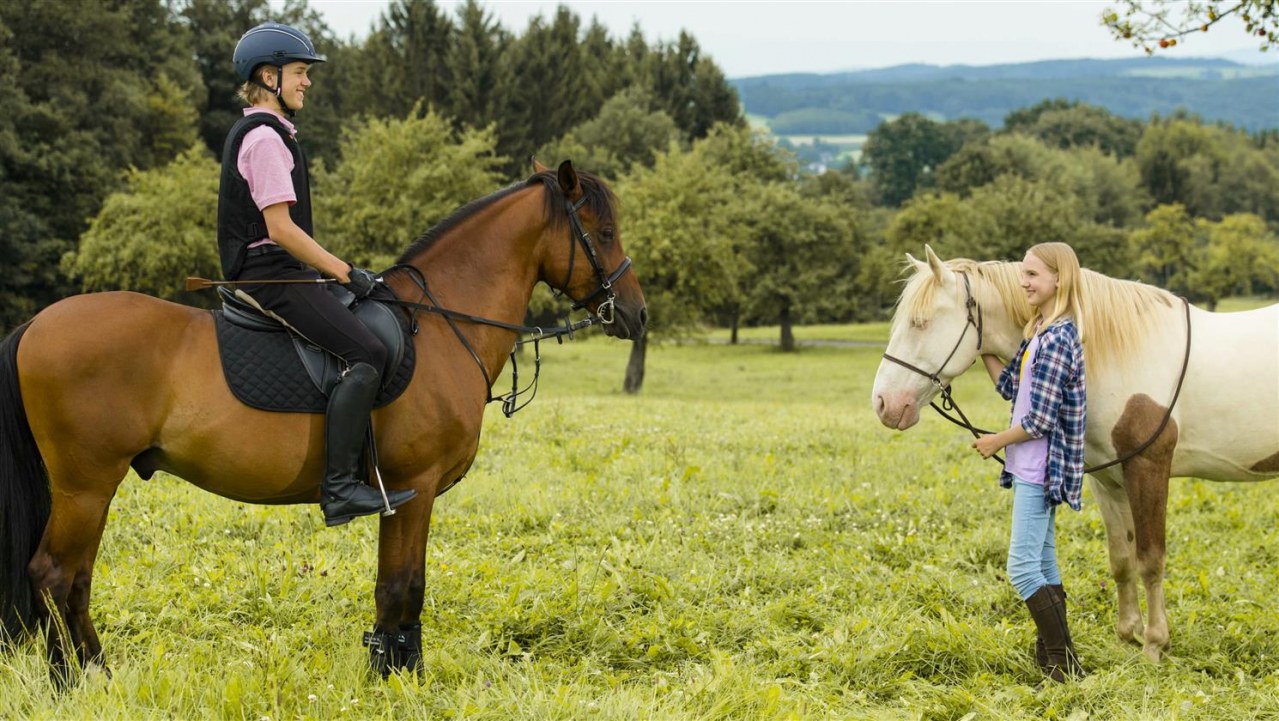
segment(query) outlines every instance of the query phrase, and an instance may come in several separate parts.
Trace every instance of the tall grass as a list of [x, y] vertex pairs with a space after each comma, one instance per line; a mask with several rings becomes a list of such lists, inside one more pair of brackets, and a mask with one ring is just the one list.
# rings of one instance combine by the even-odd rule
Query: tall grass
[[[629, 346], [595, 337], [546, 349], [539, 400], [510, 421], [491, 408], [477, 463], [466, 480], [438, 501], [427, 556], [424, 678], [370, 679], [360, 633], [371, 625], [377, 524], [367, 519], [327, 531], [315, 507], [252, 507], [210, 496], [174, 478], [126, 482], [113, 505], [97, 569], [92, 608], [113, 673], [91, 675], [65, 695], [51, 692], [37, 642], [0, 655], [0, 718], [883, 719], [1246, 719], [1279, 717], [1278, 486], [1174, 481], [1170, 499], [1167, 591], [1174, 645], [1165, 662], [1153, 666], [1113, 635], [1114, 606], [1101, 519], [1087, 494], [1083, 513], [1060, 513], [1058, 542], [1077, 644], [1092, 675], [1080, 684], [1042, 687], [1032, 656], [1033, 626], [1003, 574], [1010, 497], [996, 486], [996, 465], [980, 461], [963, 432], [930, 415], [908, 433], [888, 432], [872, 417], [868, 398], [880, 350], [866, 347], [812, 347], [790, 355], [765, 347], [698, 344], [652, 348], [644, 393], [635, 398], [618, 392]], [[979, 425], [998, 427], [1008, 409], [975, 373], [957, 383], [961, 403]]]

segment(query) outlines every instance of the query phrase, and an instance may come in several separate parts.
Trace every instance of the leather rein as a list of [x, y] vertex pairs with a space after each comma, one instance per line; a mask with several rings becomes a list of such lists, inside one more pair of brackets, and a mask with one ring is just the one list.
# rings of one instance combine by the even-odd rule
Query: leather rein
[[[572, 310], [582, 309], [601, 294], [606, 296], [594, 312], [588, 311], [587, 317], [572, 323], [565, 315], [562, 325], [547, 327], [514, 324], [456, 311], [440, 305], [429, 288], [426, 278], [417, 267], [407, 264], [396, 264], [379, 274], [379, 278], [386, 273], [397, 270], [406, 272], [421, 292], [417, 302], [396, 298], [383, 301], [409, 309], [410, 333], [415, 336], [419, 329], [416, 316], [418, 312], [434, 313], [444, 318], [458, 339], [474, 360], [485, 381], [487, 403], [500, 399], [503, 414], [509, 418], [532, 402], [537, 392], [541, 364], [540, 341], [552, 337], [559, 343], [573, 338], [575, 333], [592, 325], [609, 325], [615, 321], [615, 293], [613, 286], [631, 267], [631, 258], [627, 256], [611, 274], [604, 270], [589, 233], [582, 226], [577, 212], [587, 200], [585, 196], [574, 202], [565, 200], [565, 208], [571, 225], [569, 266], [563, 286], [570, 282], [577, 248], [580, 244], [598, 279], [598, 287], [584, 298], [573, 302]], [[492, 394], [493, 379], [474, 347], [459, 326], [459, 322], [492, 326], [530, 337], [516, 340], [509, 355], [512, 367], [512, 390], [495, 398]], [[535, 350], [533, 379], [523, 390], [519, 388], [518, 360], [516, 354], [519, 347], [531, 342]], [[525, 394], [531, 394], [522, 403], [518, 400]], [[567, 295], [563, 290], [557, 293]]]
[[[980, 354], [983, 344], [983, 314], [972, 292], [967, 272], [956, 271], [963, 278], [966, 297], [965, 306], [967, 316], [965, 325], [955, 344], [936, 372], [930, 373], [919, 367], [885, 352], [883, 358], [930, 380], [938, 390], [942, 400], [942, 406], [930, 400], [930, 406], [951, 423], [969, 430], [975, 438], [994, 432], [974, 426], [960, 408], [950, 391], [950, 383], [942, 381], [940, 375], [961, 346], [970, 325], [977, 331], [977, 350]], [[1105, 463], [1085, 468], [1083, 473], [1093, 473], [1130, 460], [1144, 451], [1161, 435], [1171, 418], [1172, 413], [1181, 391], [1187, 370], [1191, 347], [1191, 323], [1189, 302], [1182, 296], [1186, 325], [1186, 342], [1182, 366], [1172, 399], [1159, 426], [1147, 440], [1131, 451], [1118, 458]], [[1003, 464], [1004, 460], [996, 453], [993, 458]], [[959, 419], [949, 414], [950, 409], [959, 415]]]

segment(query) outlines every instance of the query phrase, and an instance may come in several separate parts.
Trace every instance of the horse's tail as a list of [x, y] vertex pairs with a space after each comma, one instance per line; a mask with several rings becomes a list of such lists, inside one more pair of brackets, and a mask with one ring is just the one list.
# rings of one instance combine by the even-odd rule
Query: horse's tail
[[17, 354], [19, 343], [30, 322], [15, 329], [0, 345], [0, 643], [20, 637], [33, 628], [36, 601], [33, 587], [27, 574], [27, 567], [39, 543], [50, 514], [51, 497], [46, 469], [30, 428], [19, 385]]

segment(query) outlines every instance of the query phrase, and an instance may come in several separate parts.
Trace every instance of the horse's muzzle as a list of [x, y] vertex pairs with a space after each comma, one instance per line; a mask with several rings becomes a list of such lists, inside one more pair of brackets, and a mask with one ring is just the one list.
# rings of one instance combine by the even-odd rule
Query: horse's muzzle
[[897, 430], [905, 430], [916, 424], [920, 419], [919, 405], [913, 395], [908, 393], [897, 393], [875, 392], [872, 399], [872, 403], [877, 416], [884, 426]]
[[643, 336], [646, 329], [648, 317], [646, 305], [640, 305], [636, 308], [622, 303], [616, 303], [613, 309], [613, 322], [603, 325], [606, 335], [625, 340], [635, 340]]

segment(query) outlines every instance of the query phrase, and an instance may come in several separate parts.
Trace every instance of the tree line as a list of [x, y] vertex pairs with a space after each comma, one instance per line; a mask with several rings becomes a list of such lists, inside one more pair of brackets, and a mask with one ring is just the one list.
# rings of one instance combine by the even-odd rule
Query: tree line
[[[1279, 135], [1244, 131], [1181, 114], [1136, 121], [1084, 103], [1049, 99], [1008, 114], [998, 129], [974, 119], [939, 122], [913, 112], [881, 123], [869, 134], [860, 163], [819, 175], [805, 175], [792, 155], [745, 124], [722, 74], [689, 37], [645, 49], [639, 29], [617, 42], [561, 7], [552, 20], [534, 19], [523, 36], [505, 38], [493, 67], [531, 33], [541, 41], [524, 46], [514, 77], [576, 109], [543, 130], [526, 115], [465, 123], [449, 113], [504, 100], [489, 92], [463, 93], [451, 85], [430, 88], [385, 55], [416, 59], [422, 48], [378, 35], [403, 25], [424, 39], [432, 26], [463, 47], [463, 28], [491, 25], [477, 2], [464, 5], [453, 19], [425, 0], [398, 0], [363, 44], [332, 42], [333, 78], [320, 75], [299, 120], [303, 145], [318, 144], [312, 178], [317, 237], [341, 256], [359, 264], [383, 268], [411, 241], [458, 206], [528, 174], [531, 151], [550, 164], [567, 157], [610, 180], [621, 204], [621, 235], [644, 287], [651, 314], [650, 335], [635, 345], [625, 385], [638, 391], [649, 343], [685, 336], [709, 325], [778, 324], [783, 348], [794, 349], [794, 324], [885, 319], [897, 296], [904, 255], [930, 244], [944, 257], [1015, 259], [1032, 243], [1059, 239], [1075, 247], [1084, 265], [1115, 277], [1145, 280], [1209, 306], [1234, 293], [1276, 294], [1279, 284]], [[155, 33], [138, 35], [136, 76], [94, 57], [72, 63], [88, 81], [57, 80], [0, 97], [20, 114], [0, 113], [0, 151], [6, 192], [0, 195], [0, 239], [7, 257], [20, 259], [1, 280], [6, 324], [18, 323], [47, 300], [76, 291], [127, 288], [198, 305], [210, 299], [183, 295], [179, 280], [187, 274], [218, 275], [215, 242], [218, 161], [199, 123], [209, 118], [190, 94], [208, 89], [198, 66], [180, 77], [185, 13], [243, 7], [192, 1], [176, 8], [132, 0], [121, 6], [154, 10], [153, 25], [178, 33], [168, 45]], [[564, 69], [564, 56], [585, 67], [608, 56], [630, 68], [607, 76], [632, 79], [603, 89]], [[0, 54], [0, 79], [26, 89], [27, 73], [44, 72], [21, 53]], [[104, 12], [102, 53], [126, 53], [124, 28]], [[535, 54], [556, 55], [545, 64], [570, 79], [560, 89], [551, 74], [516, 74]], [[251, 18], [226, 24], [226, 57]], [[304, 4], [294, 3], [286, 20], [316, 22]], [[386, 74], [335, 78], [366, 62]], [[550, 312], [554, 301], [538, 295], [535, 312]], [[333, 108], [375, 107], [382, 111], [342, 114]], [[69, 110], [101, 113], [102, 118], [58, 115]], [[536, 34], [560, 24], [562, 35]], [[91, 26], [70, 32], [83, 41]]]
[[[47, 304], [84, 288], [99, 288], [103, 270], [89, 268], [80, 252], [82, 236], [114, 245], [109, 221], [93, 221], [113, 193], [180, 182], [203, 160], [219, 157], [225, 134], [241, 113], [231, 56], [242, 32], [268, 19], [295, 25], [309, 34], [329, 62], [316, 67], [299, 134], [314, 167], [340, 169], [343, 137], [372, 128], [368, 121], [434, 113], [458, 140], [484, 137], [484, 166], [495, 183], [523, 174], [529, 156], [597, 114], [606, 101], [622, 93], [670, 123], [662, 128], [683, 142], [704, 136], [716, 122], [739, 122], [738, 99], [721, 72], [687, 33], [670, 42], [647, 43], [638, 26], [621, 39], [561, 6], [549, 17], [537, 16], [518, 34], [501, 27], [477, 0], [469, 0], [450, 13], [432, 0], [394, 0], [362, 41], [339, 39], [305, 0], [289, 0], [275, 13], [265, 0], [112, 0], [108, 2], [0, 3], [0, 253], [8, 270], [0, 278], [0, 329], [14, 326]], [[173, 245], [186, 226], [148, 225], [158, 245]], [[449, 175], [432, 156], [411, 156], [395, 162], [422, 164], [413, 173]], [[173, 179], [140, 175], [172, 164]], [[444, 203], [469, 198], [442, 190], [434, 195]], [[146, 287], [122, 278], [117, 287]], [[138, 231], [143, 220], [129, 221], [126, 230]], [[364, 234], [381, 231], [376, 224], [359, 228]]]

